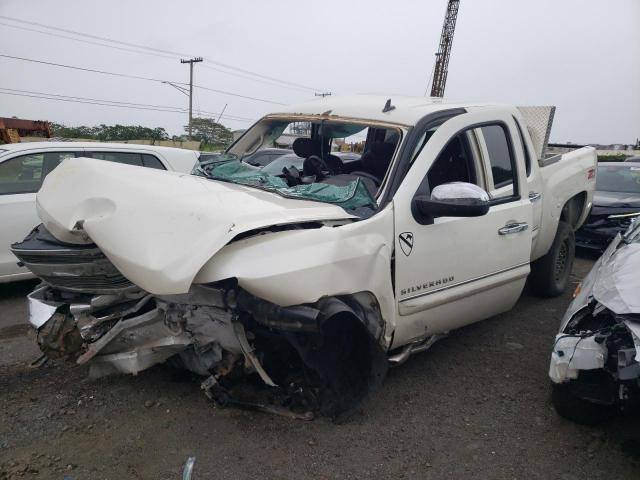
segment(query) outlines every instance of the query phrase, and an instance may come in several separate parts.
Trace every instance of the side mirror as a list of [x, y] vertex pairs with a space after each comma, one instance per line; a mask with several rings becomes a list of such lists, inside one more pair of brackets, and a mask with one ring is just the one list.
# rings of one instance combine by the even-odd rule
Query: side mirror
[[430, 223], [434, 218], [441, 217], [470, 217], [483, 216], [489, 211], [490, 205], [488, 193], [481, 188], [473, 184], [462, 182], [454, 182], [436, 186], [430, 196], [422, 195], [414, 196], [412, 209], [423, 221], [419, 223]]

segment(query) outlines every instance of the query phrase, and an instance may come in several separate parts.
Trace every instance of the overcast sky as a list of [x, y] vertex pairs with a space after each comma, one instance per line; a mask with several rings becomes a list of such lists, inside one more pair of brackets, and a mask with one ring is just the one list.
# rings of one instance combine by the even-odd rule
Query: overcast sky
[[[180, 54], [204, 57], [206, 61], [195, 66], [195, 83], [204, 87], [286, 104], [312, 99], [315, 89], [339, 94], [368, 93], [423, 95], [431, 73], [447, 0], [354, 1], [350, 0], [311, 2], [300, 0], [155, 1], [113, 0], [102, 2], [74, 0], [0, 0], [0, 15]], [[552, 141], [593, 143], [633, 143], [640, 134], [640, 0], [461, 0], [445, 96], [455, 100], [491, 101], [521, 105], [557, 105]], [[180, 64], [178, 55], [157, 52], [161, 57], [119, 43], [119, 50], [22, 29], [26, 28], [104, 44], [104, 41], [0, 18], [0, 54], [169, 81], [188, 82], [188, 66]], [[13, 93], [35, 92], [141, 104], [186, 108], [188, 98], [168, 84], [73, 70], [0, 57], [0, 89], [13, 89]], [[129, 124], [165, 127], [170, 134], [180, 134], [187, 120], [186, 113], [152, 111], [64, 102], [0, 94], [0, 115], [50, 120], [70, 125]], [[196, 88], [194, 111], [220, 112], [227, 103], [226, 114], [251, 120], [279, 108], [277, 104], [241, 98]], [[216, 62], [299, 85], [276, 83], [212, 63]], [[247, 122], [222, 118], [222, 123], [233, 129], [247, 127]]]

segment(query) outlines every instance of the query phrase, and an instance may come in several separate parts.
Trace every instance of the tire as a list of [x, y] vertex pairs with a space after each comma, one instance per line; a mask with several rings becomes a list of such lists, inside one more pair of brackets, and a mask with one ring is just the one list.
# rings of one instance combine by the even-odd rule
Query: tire
[[363, 403], [369, 398], [370, 394], [379, 388], [386, 374], [388, 365], [386, 354], [368, 333], [363, 324], [345, 317], [331, 319], [322, 326], [323, 342], [314, 352], [314, 364], [309, 366], [317, 372], [322, 381], [320, 392], [320, 413], [336, 423], [344, 423], [360, 410]]
[[551, 247], [547, 254], [535, 261], [531, 265], [531, 272], [529, 278], [529, 282], [534, 292], [541, 296], [548, 297], [553, 297], [558, 296], [564, 293], [568, 285], [573, 263], [575, 256], [575, 236], [572, 227], [566, 222], [560, 221], [558, 225], [557, 231]]
[[572, 382], [559, 384], [551, 383], [551, 399], [555, 410], [561, 417], [579, 424], [592, 426], [607, 420], [613, 416], [615, 411], [612, 406], [594, 403], [574, 395]]

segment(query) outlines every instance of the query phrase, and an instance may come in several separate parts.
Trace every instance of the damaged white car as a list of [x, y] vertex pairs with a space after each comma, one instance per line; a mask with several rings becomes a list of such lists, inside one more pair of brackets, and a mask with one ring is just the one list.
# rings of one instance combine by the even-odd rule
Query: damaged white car
[[636, 221], [623, 236], [617, 235], [576, 291], [575, 297], [564, 317], [553, 347], [549, 375], [552, 381], [552, 400], [557, 411], [561, 416], [583, 424], [593, 424], [606, 419], [618, 411], [630, 411], [640, 406], [640, 221]]
[[[505, 311], [515, 304], [529, 274], [533, 286], [544, 295], [556, 295], [565, 290], [573, 258], [575, 231], [588, 213], [595, 184], [595, 151], [588, 147], [547, 159], [543, 156], [553, 110], [537, 127], [525, 119], [525, 110], [505, 106], [458, 104], [427, 98], [359, 96], [325, 98], [263, 117], [218, 158], [198, 165], [194, 176], [91, 161], [67, 160], [47, 177], [36, 199], [42, 223], [12, 252], [44, 282], [30, 297], [30, 318], [43, 353], [89, 363], [94, 376], [116, 372], [135, 373], [167, 360], [206, 377], [202, 389], [218, 403], [238, 405], [305, 418], [321, 413], [333, 417], [349, 414], [383, 381], [388, 363], [401, 363], [411, 354], [426, 349], [448, 331]], [[302, 171], [292, 166], [273, 176], [241, 160], [262, 148], [271, 148], [280, 135], [301, 121], [310, 126], [311, 136], [295, 140], [294, 151], [302, 160]], [[330, 151], [341, 138], [365, 144], [359, 161], [344, 163]], [[238, 378], [255, 379], [261, 386], [257, 393], [238, 387]]]

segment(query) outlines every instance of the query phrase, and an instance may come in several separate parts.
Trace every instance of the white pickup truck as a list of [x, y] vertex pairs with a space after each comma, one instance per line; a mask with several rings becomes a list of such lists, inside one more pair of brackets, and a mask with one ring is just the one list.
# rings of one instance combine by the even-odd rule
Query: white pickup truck
[[[535, 126], [535, 111], [485, 104], [461, 104], [426, 98], [355, 96], [325, 98], [264, 116], [217, 159], [199, 164], [193, 176], [89, 160], [67, 159], [47, 177], [36, 199], [42, 224], [12, 250], [43, 282], [30, 296], [30, 318], [42, 350], [48, 357], [71, 356], [80, 364], [90, 362], [94, 376], [123, 371], [134, 374], [166, 359], [207, 377], [202, 387], [214, 400], [309, 418], [313, 411], [336, 417], [350, 412], [382, 381], [389, 363], [399, 363], [453, 329], [512, 309], [527, 279], [541, 295], [558, 295], [566, 288], [574, 254], [574, 233], [589, 212], [595, 182], [596, 153], [589, 147], [551, 158], [542, 158], [552, 111], [547, 108], [544, 121]], [[266, 173], [241, 161], [261, 148], [268, 148], [291, 124], [311, 123], [311, 137], [297, 139], [292, 148], [303, 160], [303, 169], [285, 168], [280, 176]], [[270, 402], [234, 394], [235, 379], [249, 374], [268, 386]], [[359, 162], [343, 163], [330, 149], [343, 138], [360, 140], [365, 149]]]

